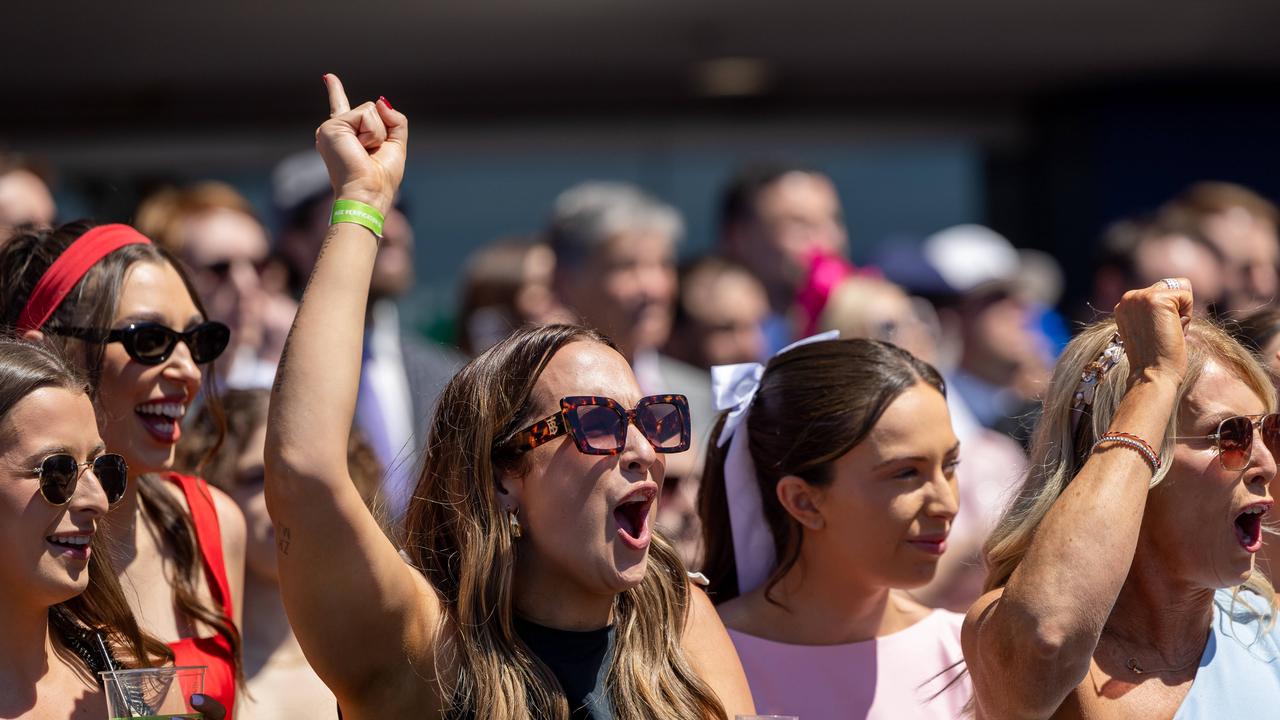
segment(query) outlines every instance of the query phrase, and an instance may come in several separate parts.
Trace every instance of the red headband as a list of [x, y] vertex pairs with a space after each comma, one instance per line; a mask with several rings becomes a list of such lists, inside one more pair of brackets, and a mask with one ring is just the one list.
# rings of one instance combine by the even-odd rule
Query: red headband
[[57, 309], [65, 298], [89, 270], [99, 261], [112, 252], [127, 245], [140, 244], [151, 244], [150, 240], [133, 228], [122, 224], [108, 224], [91, 229], [79, 237], [59, 256], [38, 281], [17, 322], [17, 332], [40, 329]]

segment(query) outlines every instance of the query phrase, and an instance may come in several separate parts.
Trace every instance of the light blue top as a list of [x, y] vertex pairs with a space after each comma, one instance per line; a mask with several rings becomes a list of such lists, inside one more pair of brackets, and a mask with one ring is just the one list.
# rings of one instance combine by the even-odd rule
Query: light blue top
[[1213, 625], [1193, 684], [1173, 720], [1203, 720], [1227, 718], [1274, 717], [1280, 714], [1280, 627], [1267, 628], [1270, 610], [1258, 595], [1243, 589], [1237, 594], [1228, 589], [1215, 592]]

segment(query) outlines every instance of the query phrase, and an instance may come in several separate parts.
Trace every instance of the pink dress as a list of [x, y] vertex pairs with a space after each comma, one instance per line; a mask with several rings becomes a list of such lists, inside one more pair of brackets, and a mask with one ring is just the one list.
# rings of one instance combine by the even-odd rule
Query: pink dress
[[973, 691], [967, 672], [962, 674], [960, 634], [963, 615], [937, 609], [911, 627], [892, 634], [857, 643], [821, 646], [779, 643], [728, 630], [743, 664], [758, 714], [796, 715], [802, 720], [859, 720], [954, 719], [963, 717], [963, 710]]

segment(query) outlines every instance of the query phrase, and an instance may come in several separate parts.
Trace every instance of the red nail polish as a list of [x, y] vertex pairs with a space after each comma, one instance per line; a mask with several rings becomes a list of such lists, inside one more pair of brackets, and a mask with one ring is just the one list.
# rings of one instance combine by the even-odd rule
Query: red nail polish
[[322, 74], [322, 82], [324, 82], [327, 86], [327, 80], [328, 74], [326, 74], [328, 73]]
[[395, 109], [392, 105], [384, 96], [380, 96], [379, 101], [383, 103], [390, 109]]

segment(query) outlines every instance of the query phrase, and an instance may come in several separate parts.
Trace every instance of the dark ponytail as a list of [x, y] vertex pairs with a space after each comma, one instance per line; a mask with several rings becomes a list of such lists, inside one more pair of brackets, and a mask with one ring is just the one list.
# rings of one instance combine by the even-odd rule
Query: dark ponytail
[[[771, 359], [767, 366], [747, 417], [748, 448], [756, 470], [765, 520], [773, 539], [777, 561], [766, 583], [766, 597], [799, 558], [803, 536], [798, 522], [791, 517], [776, 497], [777, 481], [786, 476], [796, 476], [813, 486], [825, 487], [834, 480], [833, 463], [867, 437], [889, 405], [905, 391], [922, 381], [945, 395], [944, 381], [933, 367], [890, 343], [865, 339], [846, 339], [808, 344]], [[725, 475], [726, 446], [722, 449], [713, 442], [708, 450], [698, 502], [705, 550], [704, 573], [711, 582], [707, 592], [716, 604], [739, 596]], [[710, 437], [717, 440], [728, 413], [721, 414]]]

